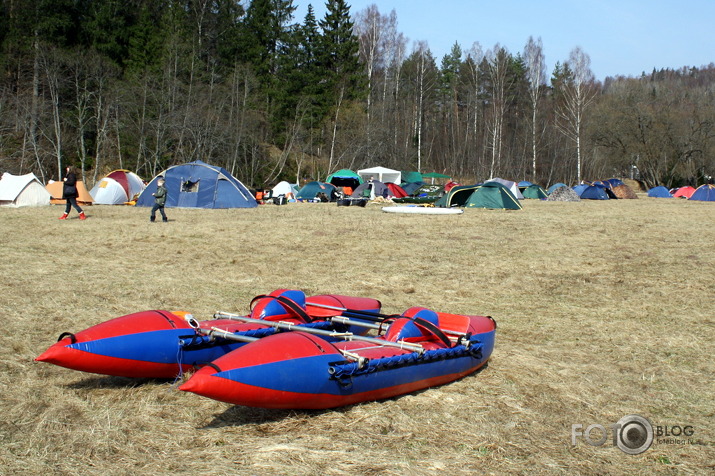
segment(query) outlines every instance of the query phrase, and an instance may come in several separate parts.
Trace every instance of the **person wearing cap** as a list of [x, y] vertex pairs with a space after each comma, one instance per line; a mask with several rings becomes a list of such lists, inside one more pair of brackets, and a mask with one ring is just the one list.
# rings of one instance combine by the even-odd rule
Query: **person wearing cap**
[[151, 211], [150, 221], [154, 222], [156, 217], [156, 213], [157, 209], [161, 214], [163, 223], [168, 221], [164, 208], [166, 202], [167, 190], [165, 186], [165, 182], [163, 177], [159, 177], [157, 181], [157, 187], [156, 191], [151, 195], [155, 197], [155, 203]]

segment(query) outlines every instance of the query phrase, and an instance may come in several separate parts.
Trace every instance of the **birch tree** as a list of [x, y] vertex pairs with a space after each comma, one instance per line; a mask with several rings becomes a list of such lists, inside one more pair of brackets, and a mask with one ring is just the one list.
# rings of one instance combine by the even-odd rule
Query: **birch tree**
[[508, 51], [497, 43], [492, 50], [487, 53], [488, 72], [491, 90], [489, 133], [491, 152], [491, 163], [489, 172], [490, 178], [493, 178], [500, 165], [501, 160], [505, 117], [507, 106], [507, 93], [509, 77], [508, 72], [510, 57]]
[[562, 100], [556, 105], [557, 127], [568, 137], [574, 141], [576, 150], [576, 176], [579, 184], [582, 180], [583, 163], [582, 148], [582, 134], [586, 109], [593, 102], [598, 90], [595, 83], [593, 73], [590, 68], [590, 58], [580, 47], [576, 47], [571, 52], [565, 65], [567, 70], [570, 74], [566, 75], [559, 85]]
[[531, 130], [532, 162], [532, 179], [535, 183], [537, 179], [537, 144], [538, 140], [537, 127], [538, 129], [537, 120], [539, 103], [544, 85], [545, 86], [546, 68], [542, 41], [540, 37], [535, 41], [530, 35], [524, 50], [524, 57], [531, 109]]

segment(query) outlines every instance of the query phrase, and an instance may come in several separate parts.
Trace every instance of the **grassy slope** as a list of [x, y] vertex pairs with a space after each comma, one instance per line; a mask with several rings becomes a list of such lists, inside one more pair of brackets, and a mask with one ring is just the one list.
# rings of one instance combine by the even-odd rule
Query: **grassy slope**
[[[0, 209], [0, 312], [6, 333], [0, 351], [0, 466], [9, 473], [100, 474], [144, 473], [387, 474], [482, 471], [489, 473], [578, 472], [591, 474], [713, 471], [715, 435], [713, 420], [715, 305], [715, 208], [709, 203], [642, 198], [638, 200], [575, 203], [526, 201], [523, 212], [468, 210], [460, 216], [404, 216], [382, 213], [375, 204], [364, 209], [323, 204], [294, 204], [225, 211], [168, 210], [170, 224], [148, 223], [148, 209], [89, 206], [87, 222], [58, 220], [60, 206], [32, 209]], [[232, 406], [177, 391], [171, 382], [122, 379], [84, 374], [32, 361], [64, 331], [77, 331], [113, 317], [145, 309], [187, 310], [204, 319], [217, 310], [245, 312], [252, 296], [284, 287], [304, 289], [308, 294], [335, 293], [379, 298], [387, 312], [399, 312], [415, 304], [447, 312], [493, 315], [499, 323], [497, 347], [488, 369], [455, 383], [395, 399], [322, 412], [272, 411]], [[693, 425], [701, 445], [656, 444], [642, 455], [630, 456], [611, 446], [570, 445], [572, 423], [608, 425], [635, 412], [660, 425]]]

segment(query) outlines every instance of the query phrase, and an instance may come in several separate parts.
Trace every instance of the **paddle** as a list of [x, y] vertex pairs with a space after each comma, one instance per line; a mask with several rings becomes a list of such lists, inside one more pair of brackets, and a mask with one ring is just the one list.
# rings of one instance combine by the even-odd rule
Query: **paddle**
[[331, 311], [339, 311], [344, 316], [358, 318], [374, 322], [382, 322], [385, 320], [396, 318], [401, 316], [394, 314], [384, 314], [371, 311], [350, 309], [318, 303], [306, 302], [306, 307], [319, 308], [310, 310], [307, 312], [316, 317], [334, 317], [336, 313]]
[[195, 318], [191, 317], [186, 319], [188, 324], [198, 333], [212, 337], [217, 334], [222, 338], [239, 342], [251, 343], [261, 338], [247, 336], [238, 334], [214, 327], [207, 329], [201, 328], [198, 321]]
[[403, 341], [395, 342], [387, 341], [383, 339], [360, 336], [347, 332], [342, 333], [333, 331], [304, 327], [296, 324], [278, 321], [266, 321], [224, 312], [218, 312], [214, 315], [226, 318], [240, 321], [257, 323], [283, 330], [297, 330], [311, 334], [323, 336], [343, 339], [347, 341], [357, 341], [374, 343], [386, 347], [393, 347], [408, 350], [422, 354], [425, 349], [420, 345], [407, 343]]
[[[384, 330], [386, 328], [381, 324], [376, 324], [365, 322], [353, 320], [348, 317], [338, 316], [334, 316], [329, 318], [331, 322], [336, 322], [341, 324], [358, 326], [359, 327], [363, 327], [380, 331]], [[466, 335], [464, 333], [442, 329], [442, 332], [446, 334], [451, 336], [455, 336], [455, 338], [449, 338], [452, 340], [456, 340], [457, 337], [463, 337]]]

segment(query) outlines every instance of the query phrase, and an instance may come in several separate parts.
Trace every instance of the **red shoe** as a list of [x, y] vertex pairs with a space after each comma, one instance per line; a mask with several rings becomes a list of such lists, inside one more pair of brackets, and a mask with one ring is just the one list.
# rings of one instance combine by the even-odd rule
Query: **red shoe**
[[60, 220], [64, 220], [67, 219], [68, 215], [69, 214], [65, 213], [60, 217], [59, 218]]
[[87, 218], [84, 212], [80, 212], [79, 217], [80, 220], [85, 220]]

